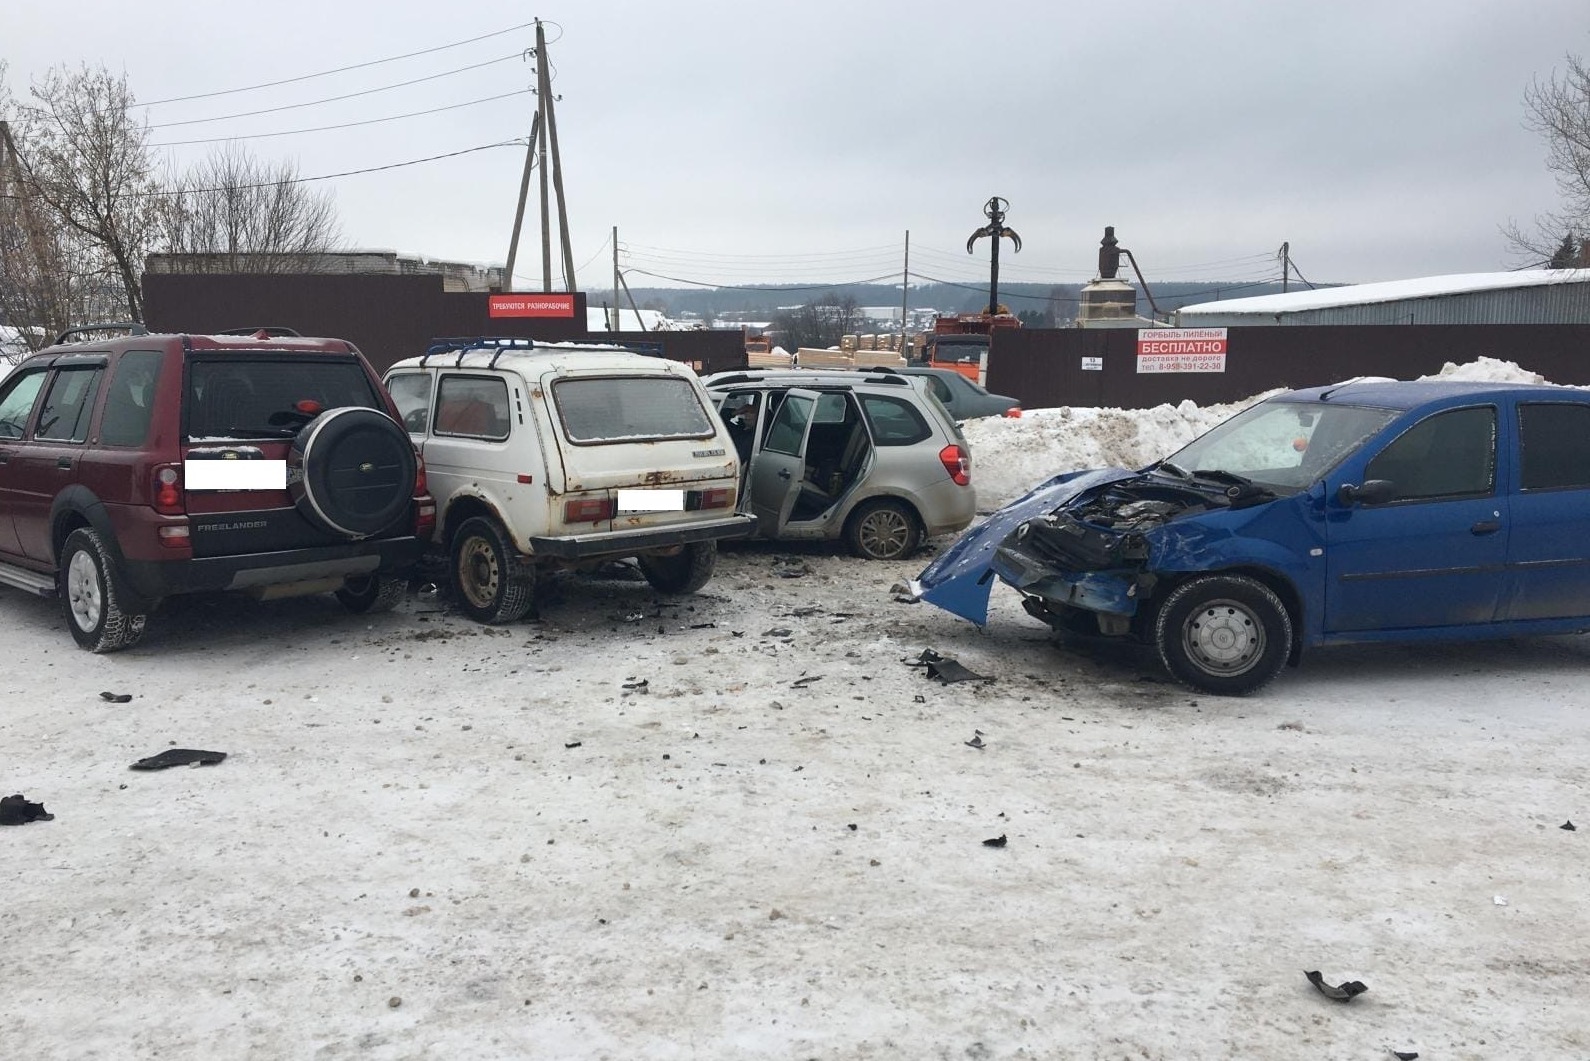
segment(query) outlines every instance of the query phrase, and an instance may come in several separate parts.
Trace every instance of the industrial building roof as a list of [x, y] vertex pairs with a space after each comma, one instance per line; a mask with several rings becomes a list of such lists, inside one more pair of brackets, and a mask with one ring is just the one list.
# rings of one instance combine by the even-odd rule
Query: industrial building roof
[[1448, 275], [1342, 286], [1204, 303], [1183, 307], [1178, 313], [1189, 315], [1209, 313], [1271, 315], [1293, 312], [1516, 288], [1590, 282], [1590, 269], [1530, 270]]

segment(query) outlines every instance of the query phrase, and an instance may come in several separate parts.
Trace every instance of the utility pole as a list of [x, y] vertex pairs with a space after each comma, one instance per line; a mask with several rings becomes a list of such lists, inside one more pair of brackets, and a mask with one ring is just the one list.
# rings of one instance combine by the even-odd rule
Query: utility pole
[[547, 107], [550, 94], [550, 77], [542, 22], [536, 19], [536, 32], [538, 124], [540, 132], [538, 144], [539, 180], [543, 275], [542, 292], [551, 292], [551, 257], [547, 159]]
[[905, 233], [902, 293], [902, 307], [901, 330], [900, 334], [902, 355], [906, 355], [906, 343], [908, 327], [909, 262], [909, 229]]
[[531, 174], [534, 166], [535, 148], [540, 126], [540, 116], [538, 112], [533, 120], [526, 155], [505, 269], [504, 286], [509, 291], [515, 290], [513, 276]]
[[619, 266], [619, 251], [616, 224], [612, 229], [613, 281], [613, 320], [610, 326], [611, 331], [618, 331], [621, 318], [621, 312], [619, 300], [620, 279]]
[[550, 66], [545, 39], [544, 24], [537, 18], [535, 50], [537, 106], [530, 133], [506, 267], [505, 286], [511, 291], [514, 287], [514, 270], [532, 169], [539, 168], [539, 198], [542, 239], [542, 291], [551, 292], [551, 211], [549, 197], [548, 153], [550, 149], [551, 169], [550, 179], [556, 194], [561, 253], [566, 290], [574, 292], [574, 269], [555, 122], [555, 101], [550, 84]]
[[1284, 241], [1280, 248], [1278, 255], [1282, 263], [1283, 271], [1283, 293], [1287, 292], [1289, 288], [1290, 258], [1289, 260], [1289, 241]]

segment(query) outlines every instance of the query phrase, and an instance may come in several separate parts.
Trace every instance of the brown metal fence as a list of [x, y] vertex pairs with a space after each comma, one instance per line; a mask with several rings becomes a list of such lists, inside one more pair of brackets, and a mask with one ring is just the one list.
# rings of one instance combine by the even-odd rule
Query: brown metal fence
[[[1513, 362], [1558, 384], [1590, 385], [1590, 325], [1429, 325], [1236, 327], [1228, 329], [1224, 373], [1138, 373], [1135, 329], [1005, 329], [992, 337], [986, 382], [990, 391], [1015, 397], [1028, 409], [1064, 406], [1139, 408], [1191, 400], [1201, 405], [1239, 400], [1276, 387], [1313, 387], [1367, 374], [1409, 379], [1439, 372], [1447, 362], [1463, 364], [1483, 356]], [[1096, 359], [1097, 368], [1084, 368], [1084, 358]]]
[[306, 335], [337, 337], [355, 343], [379, 373], [400, 359], [423, 353], [433, 339], [447, 337], [510, 336], [552, 341], [613, 342], [691, 364], [703, 373], [746, 366], [742, 331], [587, 332], [585, 294], [576, 292], [573, 318], [490, 317], [487, 292], [444, 292], [441, 276], [302, 274], [270, 275], [145, 273], [143, 279], [147, 326], [154, 331], [204, 333], [249, 326], [286, 326]]

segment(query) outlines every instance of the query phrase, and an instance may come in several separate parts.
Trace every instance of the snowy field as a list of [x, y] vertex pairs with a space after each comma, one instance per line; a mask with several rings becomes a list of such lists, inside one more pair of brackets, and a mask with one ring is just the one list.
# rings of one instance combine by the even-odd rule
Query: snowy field
[[[216, 598], [172, 601], [136, 650], [99, 658], [75, 649], [54, 604], [0, 587], [7, 660], [0, 672], [0, 787], [43, 803], [55, 819], [0, 830], [7, 899], [0, 907], [0, 1058], [614, 1058], [1124, 1058], [1129, 1059], [1380, 1058], [1414, 1051], [1427, 1060], [1590, 1057], [1587, 837], [1560, 826], [1590, 824], [1590, 639], [1560, 638], [1448, 647], [1361, 647], [1318, 651], [1250, 699], [1212, 699], [1168, 683], [1152, 659], [1125, 648], [1062, 649], [998, 587], [987, 631], [890, 592], [925, 563], [867, 564], [829, 547], [761, 543], [726, 548], [714, 581], [695, 598], [661, 602], [635, 577], [554, 579], [534, 621], [487, 629], [451, 613], [436, 595], [412, 597], [391, 616], [350, 618], [329, 597], [260, 604]], [[1232, 411], [1183, 407], [1144, 411], [1052, 410], [967, 427], [985, 508], [1069, 467], [1154, 460]], [[127, 765], [171, 746], [227, 752], [221, 764], [139, 773]], [[929, 647], [993, 680], [942, 685], [907, 663]], [[1303, 971], [1369, 987], [1349, 1004], [1316, 993]], [[1453, 371], [1523, 378], [1494, 362]]]

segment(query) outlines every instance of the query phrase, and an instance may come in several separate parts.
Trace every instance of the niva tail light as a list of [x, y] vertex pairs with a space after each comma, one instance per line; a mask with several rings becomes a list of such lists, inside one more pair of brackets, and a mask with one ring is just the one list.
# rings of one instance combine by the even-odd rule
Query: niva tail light
[[564, 522], [571, 524], [600, 522], [612, 519], [616, 510], [616, 500], [604, 498], [591, 498], [566, 501], [564, 511]]

